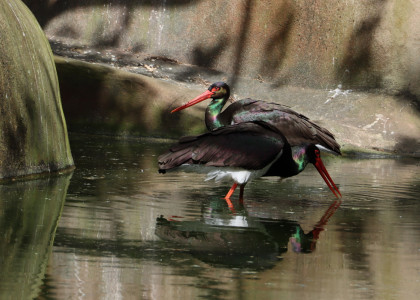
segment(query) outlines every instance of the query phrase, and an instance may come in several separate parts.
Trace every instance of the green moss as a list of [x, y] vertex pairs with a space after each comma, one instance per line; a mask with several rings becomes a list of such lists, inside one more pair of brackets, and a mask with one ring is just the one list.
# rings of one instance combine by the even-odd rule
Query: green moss
[[0, 178], [22, 176], [29, 174], [54, 171], [74, 165], [67, 136], [67, 130], [61, 105], [57, 75], [51, 50], [43, 32], [30, 11], [20, 0], [0, 1], [0, 65], [0, 96], [2, 103], [2, 108], [0, 112]]
[[[186, 99], [190, 98], [184, 87], [178, 86], [153, 78], [129, 73], [108, 67], [83, 62], [75, 60], [56, 57], [56, 63], [61, 85], [61, 91], [63, 99], [63, 105], [69, 125], [69, 130], [92, 133], [135, 136], [149, 136], [169, 138], [177, 138], [183, 135], [206, 132], [203, 120], [204, 112], [193, 109], [187, 113], [171, 114], [169, 108], [178, 95]], [[193, 90], [191, 95], [196, 94]]]
[[40, 179], [15, 182], [0, 184], [0, 192], [2, 196], [0, 200], [0, 235], [2, 239], [0, 246], [0, 260], [2, 269], [0, 277], [3, 287], [0, 291], [0, 299], [32, 299], [37, 297], [42, 285], [59, 218], [61, 213], [70, 179], [72, 174]]

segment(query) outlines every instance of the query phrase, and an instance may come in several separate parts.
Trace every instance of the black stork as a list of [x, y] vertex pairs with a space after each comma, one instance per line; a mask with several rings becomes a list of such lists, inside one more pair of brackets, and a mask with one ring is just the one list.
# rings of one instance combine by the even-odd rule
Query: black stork
[[307, 143], [292, 147], [280, 130], [271, 124], [261, 121], [253, 121], [220, 127], [201, 135], [181, 138], [177, 144], [171, 147], [169, 151], [158, 157], [159, 172], [164, 174], [167, 170], [178, 169], [191, 170], [207, 174], [206, 180], [214, 179], [215, 181], [230, 180], [234, 182], [231, 188], [224, 198], [231, 209], [233, 208], [230, 198], [239, 183], [240, 186], [240, 201], [242, 201], [245, 184], [250, 180], [264, 176], [279, 176], [283, 178], [294, 176], [303, 171], [308, 163], [312, 163], [316, 168], [332, 192], [337, 198], [342, 195], [328, 173], [321, 159], [319, 149], [315, 144]]
[[307, 144], [315, 144], [321, 149], [337, 155], [341, 155], [340, 146], [336, 141], [333, 134], [326, 129], [316, 124], [304, 115], [298, 113], [286, 106], [280, 104], [250, 99], [249, 98], [236, 101], [230, 105], [222, 112], [222, 110], [230, 96], [230, 87], [224, 82], [215, 82], [205, 92], [183, 105], [171, 111], [171, 113], [185, 109], [207, 99], [212, 98], [212, 100], [208, 106], [205, 113], [205, 120], [206, 126], [209, 131], [222, 126], [257, 120], [269, 123], [279, 129], [292, 147]]

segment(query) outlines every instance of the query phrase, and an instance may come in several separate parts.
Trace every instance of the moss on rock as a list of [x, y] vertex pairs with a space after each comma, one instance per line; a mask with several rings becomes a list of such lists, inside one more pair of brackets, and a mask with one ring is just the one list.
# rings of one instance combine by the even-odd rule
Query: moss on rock
[[201, 92], [201, 90], [190, 89], [161, 80], [127, 72], [106, 66], [56, 56], [55, 58], [63, 102], [63, 108], [69, 123], [69, 130], [75, 132], [82, 132], [123, 136], [132, 136], [172, 138], [187, 134], [193, 134], [206, 131], [203, 119], [203, 108], [207, 103], [193, 107], [186, 113], [171, 114], [169, 111], [181, 103], [191, 99]]
[[0, 2], [0, 97], [1, 101], [0, 112], [0, 178], [15, 177], [61, 170], [73, 165], [67, 134], [67, 130], [61, 105], [57, 75], [51, 50], [45, 35], [30, 11], [20, 0], [6, 0]]

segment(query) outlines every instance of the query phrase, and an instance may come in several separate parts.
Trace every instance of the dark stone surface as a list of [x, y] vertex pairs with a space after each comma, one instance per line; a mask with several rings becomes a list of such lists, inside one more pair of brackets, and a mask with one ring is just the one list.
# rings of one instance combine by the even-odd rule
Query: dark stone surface
[[0, 2], [0, 95], [1, 102], [0, 115], [0, 178], [16, 177], [47, 172], [53, 172], [69, 168], [73, 165], [73, 161], [67, 136], [67, 130], [62, 110], [56, 71], [51, 50], [45, 35], [30, 11], [20, 0], [7, 0]]

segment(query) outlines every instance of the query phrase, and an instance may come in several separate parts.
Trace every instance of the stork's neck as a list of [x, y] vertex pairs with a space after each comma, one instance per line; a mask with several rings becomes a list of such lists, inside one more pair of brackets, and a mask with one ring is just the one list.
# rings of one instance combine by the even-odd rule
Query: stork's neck
[[283, 152], [279, 159], [273, 164], [264, 176], [279, 176], [283, 178], [294, 176], [300, 173], [305, 168], [309, 161], [306, 150], [308, 146], [297, 146], [291, 147], [287, 145], [283, 148]]
[[299, 173], [304, 170], [309, 161], [307, 154], [307, 146], [305, 145], [303, 146], [295, 146], [291, 148], [292, 154], [292, 158], [295, 164], [296, 164], [297, 172], [298, 173]]
[[206, 126], [209, 131], [227, 124], [223, 124], [222, 119], [221, 121], [220, 115], [221, 111], [228, 99], [228, 96], [226, 97], [215, 99], [213, 99], [208, 106], [205, 113], [205, 120]]

